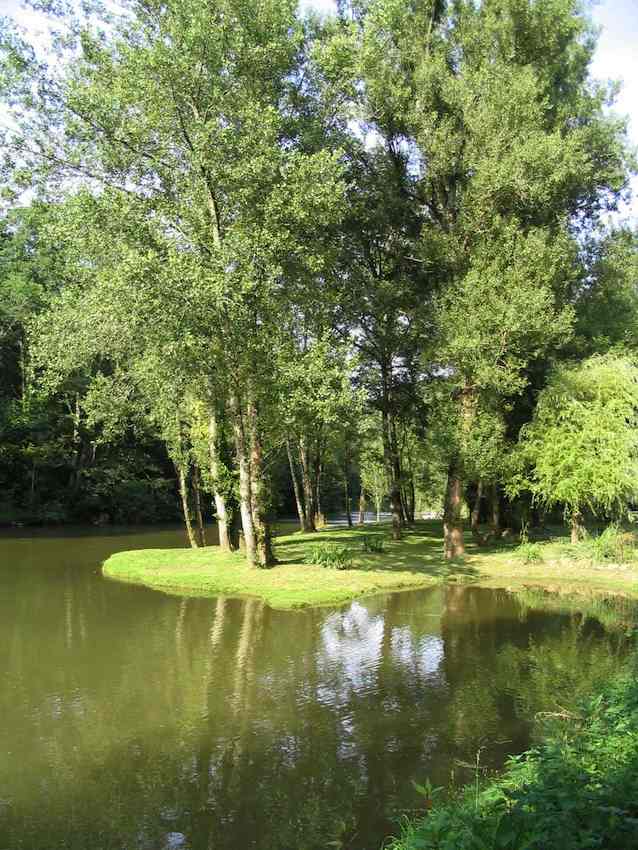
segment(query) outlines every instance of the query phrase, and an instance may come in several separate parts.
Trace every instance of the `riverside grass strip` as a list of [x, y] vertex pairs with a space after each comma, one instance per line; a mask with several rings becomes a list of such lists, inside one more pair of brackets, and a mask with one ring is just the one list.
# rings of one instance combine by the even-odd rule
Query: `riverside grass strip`
[[[564, 557], [559, 544], [551, 541], [543, 545], [543, 559], [533, 563], [525, 563], [517, 556], [515, 543], [499, 543], [491, 547], [478, 548], [467, 535], [467, 556], [452, 562], [444, 560], [442, 553], [443, 529], [438, 521], [422, 521], [405, 533], [401, 541], [391, 541], [390, 526], [382, 524], [351, 529], [329, 529], [313, 534], [284, 534], [275, 538], [275, 549], [279, 564], [269, 569], [250, 568], [240, 553], [224, 553], [217, 546], [193, 549], [143, 550], [115, 553], [104, 563], [103, 572], [108, 577], [143, 585], [163, 591], [195, 596], [231, 595], [259, 597], [274, 608], [288, 609], [317, 605], [340, 604], [362, 596], [431, 586], [440, 582], [475, 583], [518, 591], [533, 588], [578, 595], [616, 594], [638, 598], [638, 570], [636, 564], [596, 566], [590, 562]], [[348, 546], [353, 552], [351, 568], [343, 570], [330, 570], [307, 562], [307, 552], [319, 542]], [[383, 552], [365, 551], [364, 541], [372, 535], [383, 542]]]

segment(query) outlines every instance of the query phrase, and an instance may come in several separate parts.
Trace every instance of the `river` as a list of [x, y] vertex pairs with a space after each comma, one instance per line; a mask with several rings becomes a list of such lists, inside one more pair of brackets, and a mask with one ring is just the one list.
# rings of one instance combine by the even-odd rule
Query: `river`
[[[530, 744], [534, 714], [571, 693], [575, 685], [614, 665], [626, 647], [625, 629], [607, 628], [598, 618], [571, 611], [548, 611], [535, 600], [481, 588], [437, 588], [376, 597], [338, 607], [281, 613], [251, 599], [188, 599], [109, 581], [100, 576], [100, 563], [115, 550], [184, 546], [182, 531], [174, 529], [2, 532], [0, 544], [0, 850], [324, 850], [377, 850], [402, 814], [424, 805], [410, 782], [428, 780], [445, 787], [501, 767], [507, 754], [520, 751]], [[626, 605], [620, 616], [634, 622], [634, 608]]]

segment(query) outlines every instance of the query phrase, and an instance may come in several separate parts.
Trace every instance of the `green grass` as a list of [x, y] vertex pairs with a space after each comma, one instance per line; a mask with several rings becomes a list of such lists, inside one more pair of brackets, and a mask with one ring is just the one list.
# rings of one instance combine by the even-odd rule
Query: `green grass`
[[[564, 547], [551, 541], [541, 544], [541, 559], [526, 563], [517, 553], [517, 540], [479, 549], [467, 536], [467, 555], [449, 563], [442, 558], [442, 527], [438, 521], [417, 522], [400, 542], [391, 541], [389, 525], [321, 531], [314, 534], [286, 533], [276, 537], [275, 548], [279, 564], [270, 570], [250, 569], [240, 553], [226, 554], [213, 547], [198, 549], [142, 550], [113, 554], [104, 565], [104, 575], [167, 591], [193, 595], [257, 596], [276, 608], [295, 608], [312, 605], [339, 604], [360, 596], [426, 586], [443, 581], [468, 582], [515, 590], [540, 588], [566, 594], [587, 594], [614, 593], [638, 598], [638, 564], [596, 566], [590, 561], [565, 556]], [[339, 544], [353, 551], [351, 568], [336, 571], [305, 562], [309, 549], [319, 543]], [[363, 551], [372, 548], [364, 542], [370, 535], [383, 542], [382, 552]]]

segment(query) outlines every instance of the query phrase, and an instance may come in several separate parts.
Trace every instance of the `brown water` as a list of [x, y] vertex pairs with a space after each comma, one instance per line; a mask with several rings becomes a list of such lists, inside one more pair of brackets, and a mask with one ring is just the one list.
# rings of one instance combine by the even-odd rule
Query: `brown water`
[[[111, 552], [127, 548], [183, 546], [181, 531], [168, 530], [4, 534], [0, 539], [0, 850], [245, 850], [316, 850], [330, 848], [377, 850], [402, 812], [422, 805], [410, 781], [429, 779], [443, 786], [473, 779], [477, 752], [481, 768], [498, 769], [507, 755], [529, 745], [533, 713], [573, 696], [575, 686], [616, 665], [625, 648], [624, 629], [606, 629], [597, 619], [576, 613], [549, 612], [504, 592], [473, 588], [432, 589], [373, 598], [334, 609], [317, 609], [296, 613], [274, 611], [254, 600], [177, 598], [103, 579], [98, 566]], [[635, 614], [627, 608], [621, 615], [628, 622]]]

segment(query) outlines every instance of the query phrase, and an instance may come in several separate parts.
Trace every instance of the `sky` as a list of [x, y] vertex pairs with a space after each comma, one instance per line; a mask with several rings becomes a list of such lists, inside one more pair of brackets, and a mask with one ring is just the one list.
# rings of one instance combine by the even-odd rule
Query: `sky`
[[[592, 69], [594, 77], [601, 79], [611, 79], [621, 81], [622, 87], [614, 111], [629, 118], [629, 136], [632, 144], [638, 147], [638, 0], [593, 0], [592, 16], [601, 31]], [[0, 0], [0, 14], [9, 16], [27, 28], [30, 33], [37, 37], [42, 28], [37, 15], [22, 8], [22, 0]], [[300, 0], [301, 9], [313, 9], [328, 14], [334, 11], [336, 0]], [[633, 185], [634, 200], [628, 209], [622, 211], [622, 217], [627, 217], [638, 226], [638, 178], [634, 178]]]

